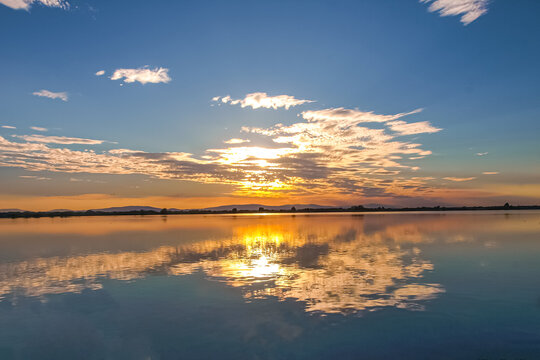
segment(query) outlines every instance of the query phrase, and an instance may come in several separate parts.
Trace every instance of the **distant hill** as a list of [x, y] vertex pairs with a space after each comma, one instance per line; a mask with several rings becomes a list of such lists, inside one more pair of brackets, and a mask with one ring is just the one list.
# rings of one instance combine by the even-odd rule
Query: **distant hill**
[[162, 210], [162, 208], [153, 207], [149, 206], [125, 206], [121, 207], [113, 207], [98, 209], [92, 209], [92, 211], [101, 212], [121, 212], [138, 211], [142, 210], [147, 211], [153, 211], [158, 212]]
[[315, 204], [288, 204], [284, 205], [272, 206], [260, 204], [243, 204], [241, 205], [226, 205], [214, 207], [205, 208], [201, 210], [214, 211], [227, 211], [231, 210], [235, 208], [240, 211], [245, 210], [251, 211], [256, 210], [263, 208], [269, 210], [289, 210], [294, 207], [298, 210], [310, 208], [311, 209], [316, 209], [333, 208], [330, 206], [323, 206]]
[[[294, 206], [297, 210], [308, 209], [329, 209], [333, 207], [329, 206], [323, 206], [315, 204], [289, 204], [274, 206], [259, 204], [241, 204], [239, 205], [226, 205], [201, 209], [192, 209], [190, 210], [209, 211], [229, 211], [235, 208], [239, 211], [256, 211], [260, 208], [277, 211], [282, 210], [289, 210]], [[89, 211], [111, 213], [115, 212], [146, 211], [160, 212], [162, 208], [147, 206], [122, 206], [120, 207], [113, 207], [96, 209], [92, 209]], [[16, 209], [0, 209], [0, 213], [17, 212], [26, 212], [26, 210]], [[55, 209], [53, 210], [49, 210], [50, 213], [61, 212], [72, 212], [75, 210], [65, 209]], [[176, 208], [167, 208], [168, 211], [186, 211]]]

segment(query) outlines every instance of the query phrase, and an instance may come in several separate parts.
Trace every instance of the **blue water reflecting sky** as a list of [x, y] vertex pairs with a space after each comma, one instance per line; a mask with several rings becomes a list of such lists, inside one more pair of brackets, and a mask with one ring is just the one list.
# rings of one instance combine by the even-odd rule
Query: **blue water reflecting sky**
[[470, 213], [284, 215], [127, 217], [9, 220], [0, 221], [0, 359], [171, 359], [246, 358], [275, 359], [306, 358], [427, 359], [437, 358], [535, 359], [540, 357], [540, 212]]

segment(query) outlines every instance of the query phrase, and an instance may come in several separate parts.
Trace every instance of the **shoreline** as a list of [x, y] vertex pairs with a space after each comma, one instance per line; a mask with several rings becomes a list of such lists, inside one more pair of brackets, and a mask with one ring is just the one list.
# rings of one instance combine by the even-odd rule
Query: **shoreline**
[[159, 211], [142, 210], [124, 211], [112, 211], [110, 212], [89, 210], [85, 211], [33, 212], [28, 211], [24, 212], [8, 212], [0, 213], [0, 218], [31, 218], [54, 217], [106, 216], [128, 216], [139, 215], [143, 216], [148, 215], [152, 216], [159, 215], [201, 215], [224, 214], [298, 214], [321, 213], [378, 213], [409, 212], [442, 212], [465, 211], [499, 211], [503, 210], [507, 211], [524, 210], [540, 210], [540, 205], [520, 206], [506, 206], [474, 206], [452, 207], [426, 207], [386, 208], [382, 207], [378, 208], [364, 208], [360, 206], [356, 206], [349, 208], [298, 209], [276, 210], [265, 209], [253, 210], [225, 210], [221, 211], [201, 210], [192, 210], [170, 211], [166, 209]]

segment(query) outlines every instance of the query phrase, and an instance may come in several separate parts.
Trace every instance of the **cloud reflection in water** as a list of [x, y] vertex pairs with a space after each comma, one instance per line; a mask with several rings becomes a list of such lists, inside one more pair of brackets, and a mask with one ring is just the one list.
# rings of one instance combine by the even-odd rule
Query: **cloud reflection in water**
[[40, 297], [45, 301], [47, 295], [80, 292], [85, 289], [102, 289], [101, 279], [132, 280], [155, 274], [170, 276], [181, 276], [201, 272], [210, 280], [222, 282], [241, 291], [247, 302], [259, 299], [295, 300], [303, 303], [307, 312], [326, 314], [335, 313], [348, 314], [388, 307], [422, 310], [424, 301], [434, 298], [445, 290], [438, 284], [422, 282], [423, 273], [433, 269], [433, 264], [422, 258], [420, 250], [414, 245], [426, 240], [413, 224], [404, 224], [408, 237], [402, 237], [404, 229], [387, 227], [370, 232], [363, 231], [363, 221], [326, 223], [317, 225], [314, 221], [291, 222], [289, 217], [287, 221], [243, 222], [234, 226], [231, 234], [187, 244], [161, 246], [142, 252], [97, 253], [75, 256], [39, 258], [16, 262], [0, 263], [0, 299], [15, 301], [20, 296]]

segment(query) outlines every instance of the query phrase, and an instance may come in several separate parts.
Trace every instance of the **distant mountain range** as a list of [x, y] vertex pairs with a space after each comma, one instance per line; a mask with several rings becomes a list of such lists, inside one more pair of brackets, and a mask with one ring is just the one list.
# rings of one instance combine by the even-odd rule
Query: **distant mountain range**
[[[298, 210], [310, 208], [311, 209], [316, 209], [333, 208], [329, 206], [323, 206], [315, 204], [290, 204], [275, 206], [271, 206], [260, 204], [242, 204], [238, 205], [226, 205], [214, 207], [210, 207], [201, 209], [193, 209], [191, 210], [214, 211], [229, 211], [235, 208], [239, 211], [254, 211], [259, 210], [260, 207], [268, 210], [290, 210], [293, 206]], [[105, 212], [109, 213], [116, 212], [145, 211], [151, 211], [158, 212], [162, 210], [162, 208], [147, 206], [122, 206], [120, 207], [112, 207], [96, 209], [91, 209], [91, 211], [100, 212]], [[13, 212], [26, 212], [26, 210], [16, 209], [0, 209], [0, 213]], [[47, 212], [70, 212], [75, 210], [65, 209], [56, 209], [50, 210]], [[167, 208], [168, 211], [182, 211], [182, 210], [175, 208]]]
[[[253, 211], [262, 208], [269, 210], [290, 210], [293, 206], [298, 210], [307, 208], [316, 209], [330, 208], [332, 207], [313, 204], [290, 204], [275, 206], [271, 206], [260, 204], [242, 204], [238, 205], [227, 205], [197, 209], [190, 209], [192, 210], [215, 211], [229, 211], [235, 208], [240, 211], [244, 210], [249, 211]], [[101, 212], [117, 212], [140, 211], [140, 210], [147, 211], [153, 211], [158, 212], [162, 210], [162, 208], [147, 206], [124, 206], [122, 207], [113, 207], [98, 209], [92, 209], [92, 211]], [[182, 210], [174, 208], [166, 208], [170, 211], [182, 211]]]

